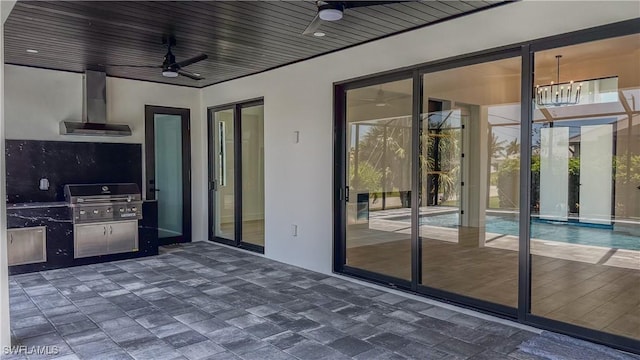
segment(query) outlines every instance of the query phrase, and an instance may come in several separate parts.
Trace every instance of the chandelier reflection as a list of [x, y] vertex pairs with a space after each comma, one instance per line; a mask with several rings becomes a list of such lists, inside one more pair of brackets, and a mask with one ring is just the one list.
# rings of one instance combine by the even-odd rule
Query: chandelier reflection
[[555, 107], [560, 106], [575, 105], [579, 103], [583, 84], [572, 81], [561, 83], [559, 74], [560, 70], [560, 59], [563, 55], [556, 55], [557, 63], [557, 82], [552, 82], [548, 85], [537, 85], [535, 90], [536, 104], [540, 107]]

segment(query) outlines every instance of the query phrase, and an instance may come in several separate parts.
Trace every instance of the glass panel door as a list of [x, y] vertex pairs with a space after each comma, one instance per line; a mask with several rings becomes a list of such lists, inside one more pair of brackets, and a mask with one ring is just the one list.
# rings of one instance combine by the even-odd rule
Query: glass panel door
[[346, 95], [346, 167], [347, 171], [346, 228], [346, 266], [404, 280], [411, 280], [411, 235], [412, 231], [411, 208], [411, 182], [412, 107], [413, 79], [396, 81], [347, 90]]
[[164, 245], [191, 241], [191, 218], [190, 133], [189, 129], [190, 115], [189, 109], [165, 107], [146, 105], [145, 110], [145, 148], [146, 200], [156, 200], [159, 244]]
[[421, 285], [455, 294], [487, 302], [511, 308], [497, 311], [512, 312], [518, 305], [519, 194], [520, 122], [520, 58], [509, 58], [502, 60], [488, 62], [425, 74], [423, 78], [423, 90], [420, 145], [420, 182], [419, 235], [421, 254]]
[[210, 141], [213, 145], [212, 163], [213, 175], [213, 210], [211, 214], [213, 227], [213, 233], [214, 237], [235, 241], [235, 170], [234, 109], [226, 109], [214, 113], [213, 121], [210, 125], [213, 132], [213, 137]]
[[180, 115], [154, 114], [155, 155], [155, 187], [158, 206], [158, 235], [160, 239], [183, 236], [183, 209], [182, 156], [182, 120]]
[[265, 192], [264, 187], [264, 106], [261, 100], [240, 104], [235, 104], [210, 110], [209, 120], [210, 196], [210, 236], [213, 240], [263, 253], [265, 240], [264, 209]]
[[625, 36], [536, 52], [534, 77], [537, 92], [533, 104], [533, 129], [531, 141], [531, 229], [530, 233], [531, 283], [530, 311], [534, 315], [634, 340], [640, 339], [640, 104], [639, 48], [640, 34]]
[[241, 153], [242, 173], [242, 241], [259, 246], [264, 246], [264, 138], [263, 131], [264, 105], [252, 106], [242, 107], [241, 112], [242, 149]]

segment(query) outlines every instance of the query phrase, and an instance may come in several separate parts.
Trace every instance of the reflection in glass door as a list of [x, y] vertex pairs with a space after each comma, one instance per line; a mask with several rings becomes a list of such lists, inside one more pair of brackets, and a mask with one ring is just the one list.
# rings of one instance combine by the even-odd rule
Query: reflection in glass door
[[158, 236], [161, 244], [168, 244], [180, 242], [186, 242], [191, 240], [190, 200], [190, 160], [189, 127], [189, 110], [151, 106], [146, 106], [146, 152], [147, 200], [157, 200], [158, 228]]
[[214, 117], [211, 128], [214, 132], [213, 137], [213, 149], [214, 171], [212, 183], [213, 209], [213, 232], [215, 237], [225, 239], [231, 241], [235, 241], [235, 161], [234, 157], [235, 153], [234, 146], [234, 109], [226, 109], [214, 113]]
[[[640, 34], [631, 35], [534, 52], [535, 65], [534, 80], [541, 94], [555, 81], [555, 90], [560, 85], [561, 95], [548, 102], [540, 95], [533, 101], [533, 126], [531, 140], [531, 291], [530, 310], [532, 315], [573, 325], [636, 341], [640, 340], [640, 104], [640, 77], [638, 73]], [[572, 88], [578, 83], [582, 92], [566, 101], [567, 87]], [[558, 55], [562, 58], [562, 68], [557, 65]]]
[[264, 106], [262, 104], [254, 106], [241, 106], [241, 114], [242, 148], [241, 154], [242, 172], [242, 241], [251, 244], [262, 247], [264, 246], [264, 196], [264, 139], [263, 130]]
[[346, 90], [346, 152], [345, 157], [347, 173], [346, 182], [346, 266], [362, 270], [405, 281], [411, 281], [411, 183], [412, 105], [413, 82], [412, 78]]
[[216, 241], [260, 252], [264, 252], [264, 138], [263, 131], [264, 107], [261, 101], [211, 108], [209, 114], [209, 122], [210, 214], [210, 238]]
[[420, 180], [419, 237], [421, 253], [421, 285], [427, 287], [423, 291], [446, 291], [450, 298], [461, 296], [482, 301], [494, 311], [513, 314], [518, 304], [518, 215], [519, 168], [520, 96], [520, 58], [509, 58], [425, 74], [423, 78], [423, 93], [422, 106], [425, 111], [421, 118], [420, 159]]

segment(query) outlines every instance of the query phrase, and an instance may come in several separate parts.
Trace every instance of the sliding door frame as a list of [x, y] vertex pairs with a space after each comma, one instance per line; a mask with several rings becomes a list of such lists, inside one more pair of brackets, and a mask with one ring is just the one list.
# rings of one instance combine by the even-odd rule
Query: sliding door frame
[[[209, 214], [208, 218], [209, 230], [209, 240], [264, 254], [264, 246], [249, 243], [242, 240], [243, 208], [242, 199], [242, 108], [264, 105], [264, 98], [256, 98], [256, 99], [210, 107], [207, 108], [208, 158], [208, 206]], [[214, 121], [214, 113], [225, 110], [233, 110], [233, 117], [234, 131], [233, 135], [234, 149], [234, 240], [227, 239], [216, 236], [214, 231], [215, 223], [214, 217], [218, 215], [215, 212], [215, 181], [217, 161], [215, 154], [215, 145], [211, 143], [215, 136], [215, 126], [211, 124]]]
[[[333, 176], [334, 246], [333, 271], [367, 281], [416, 293], [498, 316], [512, 319], [522, 323], [553, 331], [559, 331], [569, 335], [633, 352], [640, 348], [640, 341], [531, 314], [531, 264], [530, 243], [531, 157], [532, 153], [531, 144], [533, 109], [533, 90], [534, 54], [539, 51], [640, 33], [640, 18], [629, 20], [477, 52], [342, 81], [334, 83], [334, 172]], [[521, 111], [520, 136], [521, 145], [518, 272], [518, 306], [514, 308], [421, 285], [420, 257], [421, 251], [418, 230], [418, 190], [421, 186], [418, 170], [420, 116], [422, 112], [423, 74], [504, 59], [517, 57], [521, 58]], [[412, 187], [412, 233], [411, 238], [412, 258], [411, 262], [412, 278], [410, 282], [346, 265], [346, 203], [345, 199], [347, 174], [346, 163], [346, 91], [353, 89], [403, 79], [413, 78], [412, 139]]]
[[[411, 280], [402, 279], [371, 271], [353, 267], [346, 264], [346, 235], [347, 181], [346, 154], [347, 138], [346, 97], [347, 91], [394, 81], [413, 80], [412, 89], [415, 89], [415, 70], [406, 70], [370, 77], [354, 81], [344, 82], [334, 84], [334, 142], [337, 146], [334, 146], [334, 200], [334, 271], [356, 277], [365, 280], [369, 280], [395, 288], [415, 291], [415, 283]], [[415, 257], [411, 255], [411, 273], [413, 278], [416, 271]], [[412, 124], [414, 124], [419, 115], [414, 113], [412, 105]], [[416, 241], [412, 230], [411, 241], [411, 247], [414, 248]], [[411, 189], [413, 198], [415, 183], [412, 181]], [[415, 165], [412, 161], [411, 174]]]

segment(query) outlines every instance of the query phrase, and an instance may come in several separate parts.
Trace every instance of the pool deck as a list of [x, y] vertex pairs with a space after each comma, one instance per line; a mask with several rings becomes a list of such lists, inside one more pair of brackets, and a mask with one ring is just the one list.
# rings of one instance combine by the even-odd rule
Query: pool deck
[[[640, 270], [640, 251], [569, 243], [531, 238], [531, 254], [536, 255], [595, 264], [612, 266], [630, 269]], [[405, 218], [411, 215], [410, 209], [403, 208], [390, 210], [371, 212], [369, 228], [373, 230], [411, 235], [411, 222]], [[428, 234], [428, 239], [457, 243], [459, 238], [459, 229], [425, 225], [421, 225], [418, 230], [422, 236]], [[484, 246], [507, 250], [518, 251], [519, 245], [519, 240], [517, 236], [486, 232]], [[348, 247], [353, 247], [377, 244], [397, 240], [397, 238], [391, 238], [383, 237], [361, 237], [348, 241]], [[421, 215], [430, 214], [450, 213], [452, 208], [424, 207], [420, 209]]]

